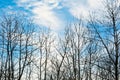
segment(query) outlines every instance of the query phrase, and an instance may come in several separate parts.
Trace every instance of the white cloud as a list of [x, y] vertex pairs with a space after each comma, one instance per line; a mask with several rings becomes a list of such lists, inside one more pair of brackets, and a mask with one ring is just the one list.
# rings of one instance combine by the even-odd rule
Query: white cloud
[[87, 18], [89, 17], [89, 12], [92, 11], [96, 11], [94, 10], [98, 9], [102, 7], [101, 4], [101, 2], [104, 0], [76, 0], [72, 1], [74, 0], [71, 0], [67, 1], [69, 0], [64, 0], [63, 2], [63, 6], [67, 7], [69, 10], [69, 11], [71, 14], [72, 15], [76, 18], [80, 18], [80, 16], [84, 16], [82, 17]]
[[35, 18], [35, 21], [36, 23], [41, 25], [50, 27], [55, 30], [59, 30], [61, 28], [61, 24], [62, 26], [67, 25], [63, 23], [66, 21], [62, 20], [62, 17], [61, 16], [65, 14], [66, 14], [66, 13], [59, 15], [61, 14], [59, 14], [55, 11], [56, 9], [59, 10], [62, 8], [67, 8], [70, 14], [76, 18], [78, 18], [79, 19], [82, 15], [84, 18], [88, 18], [89, 16], [89, 12], [92, 11], [97, 11], [96, 9], [100, 8], [102, 7], [100, 3], [102, 3], [100, 2], [104, 0], [39, 0], [41, 1], [35, 0], [18, 0], [17, 2], [18, 6], [23, 7], [28, 10], [32, 12], [34, 14], [33, 18]]
[[103, 8], [103, 4], [102, 6], [104, 0], [89, 0], [87, 1], [89, 8], [90, 6], [90, 9], [94, 10], [98, 9]]
[[76, 18], [80, 18], [82, 16], [87, 18], [89, 14], [89, 11], [85, 8], [87, 7], [81, 6], [77, 6], [79, 7], [74, 7], [69, 10], [72, 15]]
[[57, 13], [57, 12], [54, 11], [54, 9], [59, 9], [60, 5], [59, 7], [59, 1], [57, 0], [44, 0], [40, 1], [34, 0], [28, 1], [30, 0], [18, 0], [16, 3], [19, 5], [17, 6], [23, 7], [28, 10], [32, 12], [34, 14], [33, 17], [35, 22], [40, 25], [49, 27], [54, 30], [58, 30], [62, 27], [61, 26], [63, 23], [61, 19]]
[[82, 15], [85, 17], [89, 16], [88, 15], [88, 11], [87, 0], [76, 0], [72, 1], [74, 0], [71, 0], [67, 1], [69, 0], [64, 0], [62, 4], [63, 4], [63, 6], [68, 8], [70, 13], [72, 14], [70, 15], [72, 15], [76, 18], [80, 18], [81, 14]]
[[98, 7], [99, 3], [99, 0], [88, 0], [87, 2], [90, 7], [94, 8]]
[[58, 18], [56, 13], [49, 8], [49, 7], [45, 5], [46, 6], [42, 6], [36, 7], [31, 10], [35, 15], [33, 16], [35, 19], [37, 23], [38, 24], [50, 27], [53, 29], [59, 29], [61, 24], [62, 24], [62, 23], [59, 18]]

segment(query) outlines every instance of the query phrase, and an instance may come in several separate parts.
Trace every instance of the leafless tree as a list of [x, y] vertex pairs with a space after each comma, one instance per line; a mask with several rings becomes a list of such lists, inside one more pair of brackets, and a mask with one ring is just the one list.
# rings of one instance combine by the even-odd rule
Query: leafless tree
[[[21, 20], [20, 22], [20, 18], [16, 17], [9, 15], [11, 16], [6, 16], [2, 17], [2, 20], [0, 26], [1, 30], [0, 31], [1, 47], [2, 45], [1, 49], [2, 53], [1, 54], [1, 60], [5, 59], [4, 60], [4, 63], [2, 60], [1, 66], [2, 64], [1, 68], [3, 68], [2, 71], [1, 79], [8, 80], [14, 80], [16, 79], [21, 80], [22, 76], [24, 73], [24, 71], [27, 65], [29, 65], [30, 61], [28, 61], [28, 58], [30, 58], [30, 56], [33, 52], [32, 48], [33, 46], [30, 42], [33, 31], [32, 26], [33, 25], [27, 22], [27, 21], [24, 23], [23, 24]], [[26, 27], [30, 27], [28, 28], [26, 30]]]
[[[101, 19], [95, 19], [95, 17], [93, 21], [93, 18], [92, 18], [90, 23], [94, 29], [96, 33], [97, 34], [96, 39], [97, 40], [102, 43], [99, 45], [102, 46], [104, 51], [103, 52], [105, 57], [106, 55], [106, 58], [103, 57], [103, 62], [107, 63], [107, 66], [110, 65], [109, 67], [110, 69], [104, 67], [104, 69], [108, 71], [113, 77], [112, 78], [116, 79], [114, 80], [119, 80], [119, 66], [120, 62], [119, 64], [120, 53], [119, 48], [120, 50], [119, 45], [120, 47], [120, 28], [119, 24], [120, 20], [119, 21], [120, 17], [120, 11], [119, 4], [118, 0], [112, 0], [114, 1], [109, 0], [105, 0], [104, 5], [104, 14], [99, 16], [101, 16]], [[108, 77], [107, 79], [109, 79]], [[103, 18], [105, 19], [102, 19]]]

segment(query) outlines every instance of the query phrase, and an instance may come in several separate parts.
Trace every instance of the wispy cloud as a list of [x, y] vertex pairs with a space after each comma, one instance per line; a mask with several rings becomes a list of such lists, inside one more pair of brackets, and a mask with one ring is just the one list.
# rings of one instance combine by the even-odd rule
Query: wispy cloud
[[[66, 21], [62, 19], [66, 19], [63, 17], [67, 14], [68, 15], [72, 14], [71, 15], [74, 17], [78, 19], [82, 16], [86, 18], [90, 17], [89, 16], [89, 12], [92, 11], [97, 11], [94, 9], [98, 9], [100, 6], [100, 2], [103, 0], [17, 0], [16, 2], [19, 7], [21, 7], [25, 8], [25, 9], [30, 11], [33, 15], [32, 17], [33, 17], [35, 22], [40, 25], [45, 26], [47, 26], [53, 29], [54, 30], [58, 30], [62, 28], [60, 27], [66, 25], [65, 22]], [[63, 10], [61, 9], [63, 9], [66, 8], [69, 13], [70, 14], [68, 14], [64, 12], [62, 14], [56, 11], [56, 10], [61, 11]], [[67, 18], [66, 20], [68, 20]]]
[[76, 19], [77, 18], [81, 15], [84, 14], [84, 16], [87, 16], [86, 3], [87, 0], [71, 0], [67, 1], [69, 0], [64, 0], [62, 3], [63, 6], [68, 8], [68, 10], [72, 16], [73, 15]]
[[56, 30], [60, 29], [62, 24], [63, 24], [63, 22], [57, 12], [54, 11], [54, 9], [60, 9], [59, 2], [59, 0], [40, 0], [42, 1], [34, 0], [29, 0], [31, 1], [27, 0], [19, 0], [16, 2], [19, 7], [23, 7], [27, 10], [31, 11], [33, 15], [32, 17], [33, 17], [35, 22], [40, 25], [45, 26], [47, 26], [54, 30]]
[[63, 6], [67, 7], [70, 13], [76, 18], [80, 18], [80, 16], [82, 16], [86, 18], [90, 17], [89, 16], [89, 12], [91, 11], [95, 11], [95, 10], [100, 8], [98, 7], [102, 7], [100, 3], [104, 0], [71, 0], [67, 1], [69, 0], [64, 0], [63, 2]]
[[36, 7], [31, 10], [34, 14], [33, 18], [36, 20], [37, 24], [38, 24], [51, 27], [53, 29], [59, 29], [62, 23], [62, 22], [55, 12], [50, 9], [49, 6], [43, 5], [45, 6], [42, 6]]

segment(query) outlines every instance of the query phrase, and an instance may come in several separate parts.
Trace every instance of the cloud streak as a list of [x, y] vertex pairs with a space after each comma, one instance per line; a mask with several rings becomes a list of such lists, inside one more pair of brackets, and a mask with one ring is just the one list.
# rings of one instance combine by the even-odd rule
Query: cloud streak
[[[100, 7], [100, 5], [99, 4], [101, 0], [17, 0], [16, 2], [19, 7], [22, 7], [31, 12], [32, 12], [33, 16], [32, 14], [32, 18], [34, 18], [35, 23], [40, 25], [44, 26], [48, 27], [47, 26], [54, 30], [59, 30], [63, 27], [60, 26], [65, 26], [66, 24], [65, 25], [65, 20], [62, 19], [66, 19], [64, 17], [66, 14], [65, 12], [62, 13], [62, 14], [56, 11], [56, 10], [61, 11], [62, 11], [63, 8], [67, 8], [67, 10], [70, 14], [68, 14], [66, 15], [70, 15], [71, 13], [71, 15], [76, 18], [79, 19], [81, 15], [86, 18], [90, 17], [89, 16], [89, 11], [96, 11], [94, 10]], [[66, 20], [68, 20], [67, 18]]]
[[33, 13], [32, 17], [34, 20], [36, 24], [44, 26], [49, 27], [54, 30], [57, 30], [61, 28], [62, 27], [60, 27], [63, 23], [60, 17], [57, 12], [54, 11], [54, 9], [60, 9], [59, 4], [60, 3], [56, 0], [45, 0], [41, 1], [33, 0], [30, 1], [26, 0], [19, 0], [16, 2], [19, 7], [23, 7], [27, 10], [28, 10]]
[[80, 16], [84, 16], [82, 17], [87, 18], [89, 17], [89, 12], [93, 11], [93, 12], [98, 10], [95, 9], [98, 9], [103, 6], [101, 6], [102, 4], [100, 3], [104, 0], [71, 0], [67, 1], [69, 0], [64, 0], [63, 2], [63, 6], [68, 8], [68, 10], [71, 14], [72, 15], [76, 18], [78, 18], [79, 20]]

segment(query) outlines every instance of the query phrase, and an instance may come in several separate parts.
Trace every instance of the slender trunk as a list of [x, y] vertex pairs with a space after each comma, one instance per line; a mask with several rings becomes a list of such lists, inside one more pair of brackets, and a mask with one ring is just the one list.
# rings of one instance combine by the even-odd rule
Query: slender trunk
[[92, 80], [91, 75], [91, 54], [90, 52], [90, 56], [89, 67], [89, 80]]
[[119, 48], [118, 41], [119, 43], [118, 38], [117, 29], [116, 25], [115, 16], [112, 12], [112, 17], [113, 25], [113, 29], [114, 39], [115, 51], [116, 55], [115, 53], [116, 60], [115, 58], [115, 80], [119, 80], [118, 67], [118, 62], [119, 58], [118, 60], [119, 56], [118, 54], [119, 50]]
[[79, 72], [81, 72], [80, 69], [80, 35], [78, 33], [78, 46], [77, 44], [78, 48], [78, 52], [77, 50], [78, 54], [78, 80], [81, 80], [81, 76], [80, 78], [81, 73]]
[[46, 79], [47, 73], [47, 65], [48, 53], [47, 47], [47, 43], [45, 44], [46, 48], [45, 51], [46, 49], [46, 54], [45, 65], [45, 69], [44, 80], [48, 80]]

